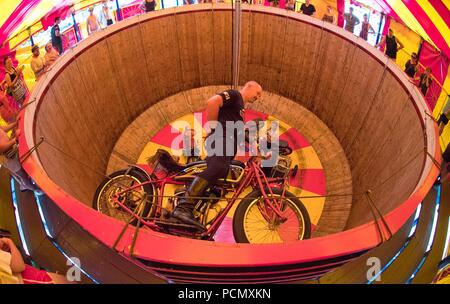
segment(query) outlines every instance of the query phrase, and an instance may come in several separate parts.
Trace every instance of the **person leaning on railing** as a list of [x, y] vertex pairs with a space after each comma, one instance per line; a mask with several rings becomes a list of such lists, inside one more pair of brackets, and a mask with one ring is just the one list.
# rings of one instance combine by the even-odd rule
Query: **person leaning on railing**
[[430, 67], [426, 67], [425, 71], [418, 77], [414, 78], [414, 81], [419, 81], [417, 85], [420, 88], [423, 95], [424, 96], [426, 96], [427, 93], [429, 88], [430, 87], [432, 82], [431, 69]]
[[411, 57], [405, 64], [405, 72], [410, 78], [414, 78], [416, 73], [418, 70], [418, 56], [416, 53], [412, 53], [411, 56]]
[[3, 86], [3, 82], [0, 86], [0, 115], [3, 120], [8, 123], [12, 123], [15, 122], [17, 113], [11, 106], [8, 100], [8, 98], [6, 94], [6, 90]]
[[22, 78], [22, 74], [24, 69], [23, 65], [17, 68], [14, 67], [12, 60], [9, 56], [4, 57], [5, 75], [5, 80], [8, 92], [9, 92], [19, 107], [21, 107], [26, 97], [28, 91], [26, 87]]
[[395, 61], [397, 57], [397, 52], [402, 49], [404, 48], [404, 46], [399, 39], [395, 37], [394, 32], [390, 27], [387, 35], [383, 37], [379, 43], [374, 46], [377, 48], [382, 45], [385, 45], [385, 55]]
[[[35, 185], [31, 181], [31, 180], [23, 168], [20, 162], [18, 148], [18, 142], [16, 136], [19, 136], [20, 131], [16, 129], [18, 122], [16, 121], [5, 126], [0, 126], [0, 155], [3, 159], [2, 162], [2, 166], [6, 168], [18, 183], [21, 191], [29, 190], [34, 192], [39, 195], [43, 194], [41, 190]], [[12, 135], [10, 138], [7, 134], [12, 130]]]
[[47, 43], [45, 47], [46, 53], [44, 57], [45, 61], [49, 67], [54, 63], [59, 56], [59, 54], [55, 49], [51, 43]]
[[26, 264], [25, 263], [20, 252], [14, 243], [10, 238], [0, 237], [0, 284], [69, 284], [74, 283], [67, 280], [64, 276], [35, 268]]
[[46, 72], [47, 66], [45, 59], [40, 54], [40, 50], [38, 45], [34, 45], [32, 48], [32, 53], [33, 55], [30, 64], [32, 70], [35, 76], [36, 80], [36, 81]]

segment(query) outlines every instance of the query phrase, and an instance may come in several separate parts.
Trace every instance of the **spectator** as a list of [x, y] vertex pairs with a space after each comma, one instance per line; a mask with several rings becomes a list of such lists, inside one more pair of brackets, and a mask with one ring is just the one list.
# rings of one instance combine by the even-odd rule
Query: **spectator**
[[385, 50], [385, 54], [390, 58], [394, 60], [395, 60], [397, 56], [397, 52], [401, 49], [405, 47], [403, 45], [394, 35], [393, 29], [389, 29], [388, 34], [389, 35], [384, 36], [382, 39], [375, 47], [379, 47], [379, 46], [384, 44], [386, 45]]
[[6, 89], [1, 86], [0, 89], [0, 115], [2, 119], [8, 123], [13, 123], [16, 119], [16, 111], [12, 109], [11, 105], [9, 103], [8, 99], [6, 95]]
[[156, 6], [156, 0], [144, 0], [140, 8], [146, 12], [150, 12], [155, 10]]
[[420, 88], [423, 95], [424, 96], [426, 96], [428, 89], [430, 86], [432, 82], [431, 69], [430, 67], [427, 67], [424, 73], [421, 74], [420, 77], [414, 79], [415, 81], [419, 80], [418, 87]]
[[19, 250], [11, 239], [7, 238], [0, 238], [0, 284], [67, 284], [71, 283], [63, 276], [58, 274], [36, 269], [36, 268], [26, 265]]
[[103, 3], [101, 13], [101, 21], [105, 26], [105, 27], [109, 26], [113, 24], [113, 19], [111, 11], [108, 5], [108, 1], [107, 0], [103, 0]]
[[34, 192], [40, 196], [43, 192], [36, 186], [32, 183], [29, 177], [23, 169], [20, 162], [19, 157], [18, 148], [15, 136], [19, 136], [19, 131], [15, 129], [15, 135], [13, 131], [12, 139], [8, 136], [7, 132], [12, 131], [17, 125], [17, 121], [4, 126], [0, 126], [0, 153], [3, 157], [3, 166], [8, 169], [10, 173], [20, 185], [20, 190], [23, 191], [29, 190]]
[[441, 114], [437, 122], [439, 129], [439, 135], [441, 135], [445, 127], [448, 123], [450, 118], [450, 106], [448, 109]]
[[53, 47], [57, 50], [60, 55], [63, 53], [62, 34], [61, 34], [59, 25], [61, 21], [60, 17], [56, 17], [55, 20], [54, 25], [51, 30], [51, 38]]
[[11, 95], [20, 108], [21, 107], [26, 97], [27, 89], [22, 79], [22, 74], [24, 67], [23, 65], [17, 69], [13, 67], [12, 59], [8, 56], [4, 58], [5, 72], [5, 78], [6, 84]]
[[368, 20], [368, 16], [369, 15], [365, 14], [363, 16], [363, 21], [361, 25], [361, 29], [359, 37], [367, 41], [369, 32], [373, 34], [375, 33], [375, 32]]
[[356, 25], [360, 24], [360, 22], [359, 20], [353, 13], [354, 10], [353, 7], [350, 7], [349, 12], [344, 14], [345, 24], [345, 29], [350, 32], [353, 33], [354, 33], [354, 29]]
[[297, 1], [293, 0], [288, 0], [285, 7], [288, 10], [295, 11], [295, 2]]
[[190, 5], [195, 4], [195, 0], [184, 0], [184, 5]]
[[46, 63], [49, 68], [56, 60], [59, 56], [58, 52], [55, 49], [52, 45], [51, 43], [47, 43], [45, 47], [46, 53], [44, 57]]
[[186, 128], [183, 135], [183, 153], [186, 158], [186, 163], [188, 163], [201, 160], [200, 155], [199, 145], [195, 139], [196, 133], [194, 129], [190, 129]]
[[87, 30], [89, 36], [101, 29], [97, 18], [93, 13], [94, 9], [94, 7], [90, 7], [89, 10], [90, 13], [88, 17], [86, 22]]
[[40, 50], [38, 45], [34, 45], [32, 48], [32, 54], [33, 54], [30, 65], [33, 72], [37, 81], [46, 71], [46, 67], [47, 67], [45, 60], [41, 55], [40, 57]]
[[412, 53], [411, 56], [411, 57], [405, 64], [405, 72], [410, 78], [414, 78], [416, 73], [418, 69], [418, 57], [416, 53]]
[[310, 0], [306, 0], [305, 3], [302, 4], [300, 8], [300, 11], [304, 14], [310, 16], [314, 16], [316, 11], [314, 5], [312, 5]]
[[322, 21], [327, 22], [334, 24], [336, 24], [336, 19], [332, 11], [332, 8], [329, 4], [327, 7], [327, 12], [323, 15], [322, 20]]

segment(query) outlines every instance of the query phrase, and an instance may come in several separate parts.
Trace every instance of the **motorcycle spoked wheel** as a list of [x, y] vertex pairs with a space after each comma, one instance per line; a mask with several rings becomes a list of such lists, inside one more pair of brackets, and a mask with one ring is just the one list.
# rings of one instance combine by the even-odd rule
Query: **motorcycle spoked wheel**
[[[241, 201], [236, 209], [233, 219], [233, 232], [236, 243], [248, 243], [259, 244], [266, 243], [281, 243], [301, 240], [310, 238], [311, 230], [311, 224], [309, 215], [304, 205], [291, 193], [285, 190], [285, 197], [282, 203], [283, 204], [282, 211], [287, 220], [283, 223], [276, 218], [270, 223], [263, 217], [260, 208], [263, 203], [261, 190], [256, 190], [249, 194]], [[282, 193], [281, 189], [271, 188], [275, 197], [281, 197]]]
[[[97, 189], [93, 201], [93, 208], [107, 215], [125, 222], [130, 220], [131, 215], [120, 207], [117, 203], [114, 203], [112, 199], [114, 195], [124, 190], [125, 189], [148, 181], [148, 177], [143, 173], [137, 170], [132, 169], [127, 173], [128, 170], [123, 170], [117, 171], [110, 175], [109, 178], [105, 178]], [[153, 196], [154, 190], [152, 184], [147, 184], [136, 188], [123, 195], [121, 198], [127, 208], [131, 209], [133, 213], [138, 215], [140, 214], [144, 217], [151, 217], [154, 213], [157, 207], [152, 203], [154, 200]], [[138, 224], [138, 219], [134, 219], [129, 222], [135, 226]], [[147, 200], [141, 203], [142, 198], [147, 194]]]

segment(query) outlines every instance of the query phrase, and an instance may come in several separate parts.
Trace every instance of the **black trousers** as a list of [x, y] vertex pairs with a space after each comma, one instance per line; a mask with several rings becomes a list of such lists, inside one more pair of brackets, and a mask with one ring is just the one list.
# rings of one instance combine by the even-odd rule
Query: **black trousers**
[[[218, 179], [226, 177], [229, 168], [232, 160], [233, 160], [237, 151], [237, 144], [236, 140], [232, 137], [224, 137], [220, 139], [213, 139], [215, 140], [211, 145], [212, 150], [207, 149], [207, 153], [209, 156], [205, 159], [207, 164], [207, 169], [199, 174], [198, 176], [208, 181], [211, 186], [216, 183]], [[207, 148], [208, 146], [208, 140], [213, 140], [209, 136], [207, 140]], [[220, 144], [223, 148], [221, 150], [219, 145], [216, 144]], [[215, 150], [217, 146], [219, 151]], [[227, 147], [229, 147], [229, 151], [227, 151]]]
[[53, 44], [53, 47], [57, 50], [60, 55], [63, 53], [63, 48], [62, 43], [60, 44]]

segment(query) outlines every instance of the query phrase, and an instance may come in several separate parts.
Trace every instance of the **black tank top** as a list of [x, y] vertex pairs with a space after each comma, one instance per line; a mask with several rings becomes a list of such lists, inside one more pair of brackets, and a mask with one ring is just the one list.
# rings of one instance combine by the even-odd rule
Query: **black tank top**
[[409, 77], [413, 77], [415, 76], [417, 63], [413, 65], [409, 59], [405, 65], [405, 72]]
[[[218, 118], [218, 122], [220, 122], [225, 129], [226, 126], [226, 122], [231, 121], [235, 123], [239, 121], [243, 121], [244, 111], [244, 102], [242, 97], [239, 91], [235, 90], [227, 90], [217, 95], [222, 96], [223, 104], [219, 111]], [[226, 133], [230, 134], [227, 129]]]
[[146, 12], [154, 11], [156, 6], [156, 1], [149, 2], [145, 1], [145, 6]]
[[396, 59], [397, 49], [397, 44], [395, 36], [389, 37], [390, 36], [386, 36], [386, 50], [385, 52], [388, 57]]
[[10, 74], [12, 73], [7, 72], [9, 75], [12, 83], [14, 81], [17, 76], [16, 73], [16, 71], [13, 72], [15, 73]]

